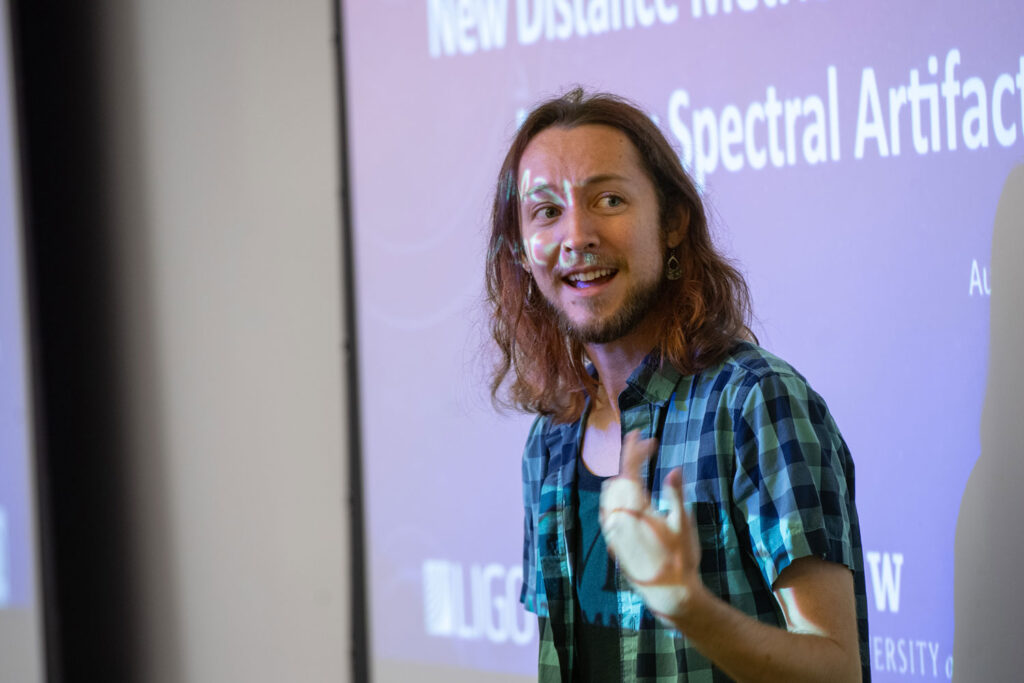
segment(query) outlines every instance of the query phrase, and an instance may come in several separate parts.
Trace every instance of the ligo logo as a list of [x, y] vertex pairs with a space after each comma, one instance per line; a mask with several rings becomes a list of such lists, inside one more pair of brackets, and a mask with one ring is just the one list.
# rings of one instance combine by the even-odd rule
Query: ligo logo
[[0, 607], [4, 607], [10, 602], [11, 594], [11, 586], [9, 578], [8, 543], [7, 516], [4, 509], [0, 506]]
[[522, 579], [522, 570], [518, 567], [507, 568], [494, 563], [483, 566], [474, 564], [469, 567], [468, 577], [461, 563], [442, 560], [426, 560], [423, 565], [424, 622], [427, 634], [469, 640], [485, 639], [493, 643], [511, 642], [520, 645], [530, 642], [534, 634], [534, 619], [518, 606], [518, 597]]

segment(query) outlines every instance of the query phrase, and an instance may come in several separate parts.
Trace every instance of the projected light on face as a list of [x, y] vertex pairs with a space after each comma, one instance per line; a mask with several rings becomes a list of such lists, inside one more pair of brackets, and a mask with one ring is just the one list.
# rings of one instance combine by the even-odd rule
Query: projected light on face
[[585, 125], [570, 129], [550, 128], [539, 133], [527, 147], [521, 161], [520, 184], [520, 230], [527, 268], [559, 321], [560, 328], [585, 343], [604, 344], [620, 339], [634, 330], [649, 315], [662, 291], [666, 238], [660, 229], [658, 197], [631, 141], [617, 129], [598, 125]]
[[544, 239], [542, 235], [535, 235], [528, 240], [524, 240], [524, 250], [531, 262], [538, 265], [546, 263], [557, 250], [558, 267], [562, 269], [568, 269], [578, 266], [594, 266], [598, 264], [598, 258], [596, 254], [589, 252], [559, 251], [559, 245], [552, 241]]

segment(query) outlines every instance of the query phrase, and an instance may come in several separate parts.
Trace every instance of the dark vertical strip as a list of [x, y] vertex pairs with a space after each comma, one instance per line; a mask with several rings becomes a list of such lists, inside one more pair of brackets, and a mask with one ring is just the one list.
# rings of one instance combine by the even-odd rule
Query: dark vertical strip
[[337, 58], [337, 86], [339, 126], [340, 199], [341, 205], [342, 268], [345, 335], [345, 365], [347, 380], [349, 484], [351, 609], [352, 619], [352, 671], [354, 683], [366, 683], [370, 680], [369, 667], [370, 644], [369, 639], [369, 617], [367, 606], [364, 505], [362, 463], [360, 370], [359, 365], [353, 228], [351, 206], [351, 170], [348, 151], [347, 100], [342, 0], [334, 0], [334, 39]]
[[116, 315], [111, 233], [105, 205], [109, 190], [105, 165], [102, 45], [99, 41], [103, 6], [69, 0], [40, 3], [27, 0], [16, 3], [14, 28], [20, 72], [25, 211], [29, 238], [28, 265], [35, 302], [35, 332], [37, 409], [43, 419], [40, 434], [44, 490], [39, 499], [49, 506], [44, 514], [49, 538], [48, 560], [54, 581], [48, 596], [54, 642], [59, 642], [61, 681], [131, 681], [133, 630], [128, 622], [129, 569], [125, 525], [122, 443], [119, 437]]
[[38, 579], [37, 590], [42, 607], [42, 633], [44, 653], [44, 676], [48, 683], [62, 682], [59, 611], [56, 598], [57, 582], [54, 560], [52, 508], [53, 502], [50, 497], [50, 479], [48, 473], [45, 405], [42, 399], [41, 340], [35, 264], [31, 256], [35, 252], [30, 201], [27, 135], [27, 111], [22, 90], [23, 74], [27, 67], [21, 63], [22, 55], [17, 1], [8, 6], [8, 25], [10, 29], [13, 101], [12, 105], [17, 127], [14, 131], [18, 153], [16, 172], [20, 183], [18, 199], [21, 212], [21, 265], [27, 327], [28, 382], [31, 394], [32, 434], [34, 475], [33, 480], [35, 507], [38, 561], [36, 575]]

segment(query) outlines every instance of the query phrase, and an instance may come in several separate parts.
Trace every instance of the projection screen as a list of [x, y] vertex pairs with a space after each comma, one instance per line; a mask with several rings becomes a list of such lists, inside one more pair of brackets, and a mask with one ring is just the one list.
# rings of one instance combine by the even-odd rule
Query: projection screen
[[488, 213], [498, 167], [519, 120], [534, 102], [577, 85], [624, 95], [642, 106], [666, 133], [703, 190], [719, 246], [740, 264], [753, 291], [757, 334], [763, 346], [791, 362], [826, 399], [854, 455], [868, 586], [871, 665], [875, 681], [952, 678], [954, 534], [964, 485], [977, 459], [988, 347], [991, 237], [1001, 187], [1024, 152], [1024, 4], [1008, 1], [745, 0], [394, 0], [342, 3], [342, 25], [361, 406], [371, 655], [376, 681], [404, 680], [407, 671], [438, 672], [438, 679], [529, 680], [536, 673], [536, 620], [518, 605], [522, 550], [520, 459], [531, 416], [496, 412], [488, 394], [487, 314], [481, 297]]
[[42, 607], [39, 574], [35, 489], [27, 303], [25, 286], [15, 97], [8, 6], [6, 1], [0, 1], [0, 681], [43, 681]]

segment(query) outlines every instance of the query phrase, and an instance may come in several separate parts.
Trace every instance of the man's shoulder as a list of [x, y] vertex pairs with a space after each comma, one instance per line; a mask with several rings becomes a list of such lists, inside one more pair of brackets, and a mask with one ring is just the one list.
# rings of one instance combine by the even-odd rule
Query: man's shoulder
[[557, 422], [552, 414], [536, 414], [526, 439], [525, 454], [527, 456], [548, 450], [565, 440], [570, 439], [575, 432], [578, 422]]
[[826, 401], [812, 386], [806, 378], [788, 362], [757, 345], [749, 342], [740, 342], [719, 365], [715, 374], [705, 378], [706, 396], [718, 396], [718, 406], [726, 405], [745, 414], [765, 413], [772, 415], [774, 419], [791, 419], [794, 414], [802, 415], [815, 424], [825, 425], [835, 429]]
[[733, 382], [741, 384], [757, 384], [769, 378], [792, 378], [802, 382], [807, 381], [791, 364], [760, 346], [748, 341], [739, 341], [718, 364], [706, 370], [704, 374], [713, 378], [723, 374], [728, 374]]
[[527, 435], [524, 451], [524, 457], [529, 457], [538, 451], [545, 441], [545, 437], [552, 423], [551, 416], [542, 414], [536, 414]]
[[545, 434], [549, 433], [551, 429], [559, 426], [554, 420], [552, 415], [546, 414], [535, 414], [527, 438], [527, 442], [537, 439], [543, 439]]
[[551, 471], [567, 466], [572, 462], [576, 441], [578, 422], [565, 423], [557, 422], [553, 416], [540, 414], [536, 416], [530, 429], [523, 452], [522, 465], [522, 473], [524, 489], [529, 500], [539, 500], [541, 487]]
[[738, 407], [788, 395], [800, 398], [805, 398], [814, 394], [807, 381], [790, 363], [752, 342], [740, 341], [716, 364], [699, 373], [695, 380], [697, 384], [692, 388], [692, 396], [702, 395], [716, 403]]

